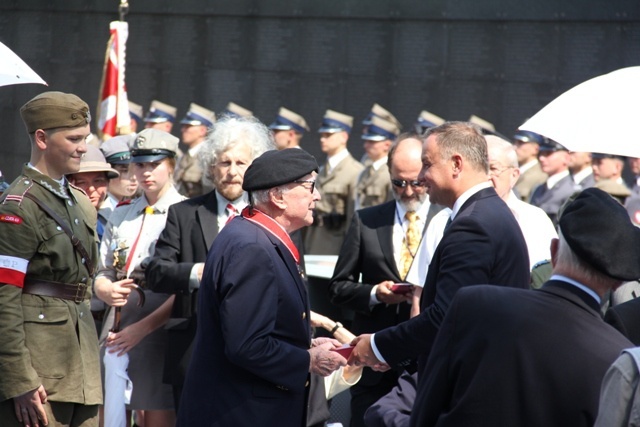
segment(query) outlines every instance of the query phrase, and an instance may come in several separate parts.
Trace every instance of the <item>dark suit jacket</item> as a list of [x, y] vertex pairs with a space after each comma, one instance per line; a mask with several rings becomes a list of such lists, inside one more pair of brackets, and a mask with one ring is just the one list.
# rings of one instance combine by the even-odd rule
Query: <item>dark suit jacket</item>
[[215, 190], [204, 195], [169, 206], [166, 225], [157, 242], [154, 255], [145, 271], [148, 287], [156, 292], [175, 294], [172, 316], [168, 329], [169, 344], [165, 358], [164, 382], [178, 386], [183, 383], [191, 352], [192, 342], [195, 336], [196, 324], [195, 310], [198, 291], [189, 292], [189, 277], [195, 263], [205, 262], [209, 248], [218, 234], [217, 217], [217, 202]]
[[298, 427], [305, 424], [306, 384], [308, 378], [310, 337], [309, 304], [306, 289], [291, 254], [279, 240], [256, 225], [242, 218], [236, 218], [224, 227], [214, 242], [208, 255], [198, 300], [198, 325], [194, 351], [187, 375], [178, 416], [178, 426], [243, 426], [270, 425]]
[[604, 321], [611, 325], [629, 339], [636, 346], [640, 346], [640, 298], [636, 298], [612, 307], [605, 313]]
[[460, 288], [477, 284], [489, 283], [527, 289], [529, 285], [529, 262], [526, 244], [518, 223], [509, 208], [499, 197], [493, 188], [485, 188], [474, 194], [464, 203], [453, 221], [443, 235], [430, 264], [421, 300], [421, 314], [399, 325], [376, 333], [375, 342], [382, 355], [391, 366], [406, 366], [412, 358], [419, 356], [419, 373], [423, 368], [438, 330], [455, 294]]
[[476, 286], [459, 290], [448, 312], [426, 368], [427, 375], [420, 378], [411, 420], [411, 426], [520, 426], [592, 426], [597, 415], [600, 387], [604, 374], [623, 349], [632, 346], [630, 342], [602, 320], [597, 302], [582, 290], [563, 281], [549, 281], [539, 290], [521, 290], [495, 286]]

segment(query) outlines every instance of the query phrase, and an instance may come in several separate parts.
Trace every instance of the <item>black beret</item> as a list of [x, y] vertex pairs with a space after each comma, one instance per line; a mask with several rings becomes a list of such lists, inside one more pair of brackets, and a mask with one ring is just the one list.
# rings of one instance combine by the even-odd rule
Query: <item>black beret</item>
[[633, 225], [625, 208], [604, 191], [596, 188], [589, 188], [582, 191], [574, 200], [565, 207], [559, 221], [559, 225], [561, 232], [569, 246], [578, 257], [598, 271], [610, 277], [624, 281], [640, 279], [640, 228]]
[[264, 153], [253, 161], [246, 171], [244, 176], [242, 188], [246, 191], [252, 191], [272, 188], [281, 185], [292, 182], [314, 171], [318, 172], [318, 165], [314, 157], [303, 149], [295, 148], [280, 150], [271, 150]]

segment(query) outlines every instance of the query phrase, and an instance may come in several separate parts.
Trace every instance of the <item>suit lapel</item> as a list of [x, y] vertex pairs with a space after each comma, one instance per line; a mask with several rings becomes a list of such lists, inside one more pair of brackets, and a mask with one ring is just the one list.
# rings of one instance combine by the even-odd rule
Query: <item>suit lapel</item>
[[301, 299], [306, 307], [309, 307], [306, 289], [300, 273], [293, 257], [285, 245], [269, 233], [267, 231], [266, 235], [274, 245], [279, 255], [282, 259], [294, 280]]
[[390, 269], [394, 272], [397, 277], [400, 277], [394, 257], [393, 236], [393, 230], [396, 212], [396, 206], [395, 201], [391, 202], [387, 202], [381, 210], [376, 218], [377, 220], [376, 229], [381, 250]]
[[203, 205], [198, 206], [196, 216], [197, 214], [197, 220], [202, 230], [207, 249], [208, 250], [211, 246], [218, 233], [217, 208], [217, 201], [215, 191], [211, 191], [207, 199]]

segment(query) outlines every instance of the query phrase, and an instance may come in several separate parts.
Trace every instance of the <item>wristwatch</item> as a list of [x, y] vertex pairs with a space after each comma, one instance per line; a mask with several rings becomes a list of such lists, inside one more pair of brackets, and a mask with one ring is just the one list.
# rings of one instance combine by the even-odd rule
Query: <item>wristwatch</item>
[[332, 328], [330, 332], [333, 335], [340, 327], [344, 327], [343, 326], [340, 322], [336, 322], [334, 327]]

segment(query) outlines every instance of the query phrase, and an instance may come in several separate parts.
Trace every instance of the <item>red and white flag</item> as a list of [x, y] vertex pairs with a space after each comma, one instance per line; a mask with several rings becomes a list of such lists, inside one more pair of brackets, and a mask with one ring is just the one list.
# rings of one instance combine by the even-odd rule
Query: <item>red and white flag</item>
[[125, 63], [126, 43], [128, 36], [128, 23], [124, 21], [112, 21], [110, 25], [110, 37], [107, 47], [103, 72], [98, 109], [98, 132], [101, 139], [105, 140], [114, 136], [130, 132], [130, 119], [125, 81]]

